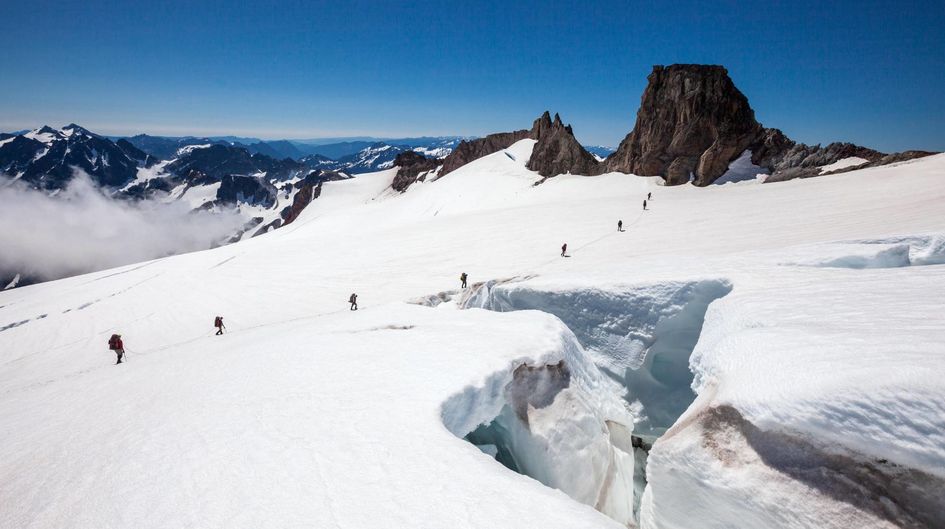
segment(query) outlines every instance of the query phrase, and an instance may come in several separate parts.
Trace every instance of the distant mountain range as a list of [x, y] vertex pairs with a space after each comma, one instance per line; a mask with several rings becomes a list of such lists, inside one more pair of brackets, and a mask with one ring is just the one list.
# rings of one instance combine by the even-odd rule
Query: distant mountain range
[[[445, 157], [461, 141], [468, 138], [455, 136], [382, 139], [374, 138], [345, 139], [324, 143], [317, 140], [263, 140], [252, 138], [228, 136], [220, 137], [167, 137], [141, 134], [129, 137], [108, 137], [114, 141], [124, 139], [143, 151], [161, 160], [173, 158], [178, 149], [187, 146], [213, 144], [245, 148], [251, 154], [262, 154], [279, 159], [288, 158], [299, 160], [308, 157], [317, 156], [342, 163], [335, 166], [340, 168], [346, 163], [356, 168], [355, 172], [365, 172], [379, 169], [376, 165], [365, 164], [360, 161], [372, 157], [374, 152], [385, 145], [407, 150], [414, 149], [428, 156]], [[388, 159], [384, 157], [378, 159], [378, 165], [394, 158], [395, 154]]]
[[47, 126], [17, 135], [0, 133], [0, 171], [35, 188], [50, 190], [60, 189], [71, 179], [75, 168], [85, 171], [97, 185], [107, 187], [120, 186], [135, 178], [139, 167], [149, 167], [159, 160], [125, 140], [112, 141], [107, 138], [94, 134], [74, 123], [58, 130]]
[[602, 146], [586, 146], [585, 144], [584, 148], [585, 150], [599, 159], [605, 159], [613, 153], [616, 149], [612, 147]]
[[[76, 124], [70, 124], [60, 129], [44, 126], [34, 130], [0, 134], [0, 173], [31, 188], [54, 194], [65, 189], [81, 170], [106, 195], [118, 200], [160, 200], [166, 202], [182, 202], [195, 210], [236, 210], [245, 218], [246, 224], [241, 232], [233, 235], [231, 241], [265, 232], [296, 216], [303, 206], [296, 201], [297, 195], [306, 203], [316, 197], [321, 182], [391, 168], [397, 155], [408, 151], [435, 158], [445, 157], [464, 139], [459, 137], [403, 138], [389, 142], [361, 140], [315, 145], [289, 140], [265, 141], [242, 137], [162, 137], [143, 134], [118, 138], [96, 134]], [[9, 275], [0, 270], [0, 280]]]

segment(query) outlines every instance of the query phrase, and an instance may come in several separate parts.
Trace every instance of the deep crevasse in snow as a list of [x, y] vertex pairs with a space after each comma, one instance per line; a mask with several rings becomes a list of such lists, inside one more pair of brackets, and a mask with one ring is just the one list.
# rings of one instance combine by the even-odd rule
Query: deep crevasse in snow
[[[517, 410], [513, 397], [518, 386], [516, 376], [494, 394], [506, 398], [498, 414], [474, 431], [463, 430], [464, 436], [473, 443], [488, 446], [488, 452], [509, 468], [532, 477], [545, 484], [560, 489], [579, 501], [591, 505], [625, 525], [638, 522], [640, 501], [645, 487], [646, 449], [684, 412], [694, 397], [688, 359], [698, 339], [707, 305], [731, 291], [731, 285], [723, 280], [676, 281], [645, 285], [569, 289], [551, 286], [542, 287], [539, 281], [490, 281], [474, 285], [457, 301], [460, 308], [479, 308], [494, 311], [538, 310], [556, 315], [574, 333], [580, 344], [563, 365], [591, 363], [609, 375], [610, 382], [561, 396], [549, 395], [544, 408], [527, 407], [527, 414]], [[573, 433], [576, 418], [594, 417], [581, 409], [583, 402], [622, 395], [631, 421], [617, 422], [604, 418], [605, 430], [599, 417], [589, 423], [586, 430], [596, 430], [601, 439], [605, 431], [611, 446], [610, 468], [602, 467]], [[555, 366], [528, 368], [538, 373], [555, 373]], [[594, 397], [580, 391], [597, 391]]]
[[597, 509], [624, 524], [633, 524], [633, 492], [634, 459], [630, 436], [633, 419], [621, 402], [613, 385], [590, 360], [573, 334], [561, 325], [559, 353], [535, 361], [519, 363], [490, 377], [483, 386], [469, 388], [447, 400], [442, 407], [443, 422], [458, 437], [473, 436], [486, 451], [504, 461], [506, 465]]

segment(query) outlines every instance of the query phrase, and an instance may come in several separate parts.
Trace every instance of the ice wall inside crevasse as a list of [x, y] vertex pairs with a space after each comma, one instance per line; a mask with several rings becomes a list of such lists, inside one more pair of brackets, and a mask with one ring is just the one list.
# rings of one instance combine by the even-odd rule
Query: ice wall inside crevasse
[[[598, 289], [548, 289], [523, 281], [488, 282], [475, 286], [459, 302], [460, 308], [479, 308], [497, 311], [538, 310], [554, 314], [572, 331], [582, 347], [583, 358], [613, 382], [596, 386], [597, 390], [621, 396], [633, 422], [582, 423], [592, 415], [576, 413], [596, 398], [572, 392], [562, 394], [568, 365], [519, 366], [502, 392], [507, 400], [492, 420], [483, 422], [464, 437], [510, 469], [532, 477], [602, 511], [622, 523], [636, 522], [646, 479], [645, 467], [648, 449], [690, 405], [695, 397], [691, 387], [693, 377], [688, 360], [699, 338], [708, 304], [732, 291], [728, 281], [712, 279]], [[593, 430], [610, 446], [607, 457], [574, 457], [585, 448], [574, 442]]]

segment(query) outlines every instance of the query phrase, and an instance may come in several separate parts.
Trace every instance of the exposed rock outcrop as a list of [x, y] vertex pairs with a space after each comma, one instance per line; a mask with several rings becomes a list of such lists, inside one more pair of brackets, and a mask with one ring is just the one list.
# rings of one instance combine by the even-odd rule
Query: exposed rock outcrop
[[[934, 154], [921, 151], [912, 151], [891, 155], [849, 143], [810, 146], [794, 142], [777, 129], [763, 127], [756, 119], [748, 100], [733, 83], [724, 67], [716, 65], [677, 64], [668, 66], [654, 66], [643, 94], [634, 127], [615, 152], [602, 162], [597, 161], [574, 137], [571, 127], [564, 124], [557, 115], [552, 119], [548, 111], [535, 120], [531, 129], [494, 134], [471, 141], [464, 141], [444, 160], [437, 176], [443, 176], [476, 159], [502, 150], [523, 139], [532, 139], [537, 141], [526, 167], [546, 177], [564, 173], [595, 175], [607, 172], [622, 172], [645, 176], [662, 176], [668, 186], [690, 182], [698, 186], [710, 185], [724, 175], [732, 163], [747, 151], [751, 151], [751, 162], [770, 173], [766, 183], [836, 173]], [[433, 170], [433, 161], [424, 161], [412, 153], [405, 153], [405, 157], [394, 163], [401, 167], [394, 184], [395, 189], [403, 191], [418, 179], [421, 173]], [[853, 158], [863, 159], [860, 163], [830, 165]]]
[[277, 189], [262, 177], [239, 175], [228, 175], [222, 176], [220, 186], [217, 191], [216, 198], [216, 203], [258, 205], [270, 209], [276, 202]]
[[523, 139], [532, 139], [538, 141], [527, 164], [529, 168], [546, 177], [567, 173], [592, 175], [601, 172], [596, 159], [581, 146], [574, 137], [570, 125], [564, 125], [557, 113], [552, 121], [551, 114], [547, 111], [535, 120], [531, 129], [492, 134], [475, 140], [461, 142], [453, 152], [443, 160], [443, 165], [438, 174], [442, 176], [476, 159], [502, 150]]
[[553, 124], [550, 118], [550, 114], [546, 111], [542, 116], [535, 120], [530, 130], [521, 129], [517, 131], [492, 134], [485, 137], [469, 141], [462, 141], [451, 154], [444, 159], [443, 166], [440, 170], [439, 176], [443, 176], [467, 163], [479, 158], [502, 150], [523, 139], [530, 139], [539, 140], [542, 134], [550, 130]]
[[633, 131], [622, 141], [616, 152], [605, 160], [605, 170], [645, 175], [661, 175], [670, 186], [692, 181], [697, 185], [707, 185], [725, 173], [730, 163], [759, 138], [763, 128], [756, 120], [746, 97], [736, 88], [723, 66], [686, 65], [656, 66], [648, 78], [649, 83], [644, 92]]
[[564, 125], [557, 113], [551, 121], [549, 112], [545, 112], [535, 123], [533, 130], [538, 141], [535, 146], [526, 167], [545, 177], [568, 173], [586, 175], [600, 174], [601, 169], [600, 165], [594, 157], [581, 146], [574, 136], [570, 125]]
[[884, 165], [903, 162], [937, 154], [940, 154], [936, 152], [917, 150], [909, 150], [896, 153], [888, 154], [879, 160], [865, 165], [862, 167], [871, 167]]
[[[826, 146], [797, 144], [777, 129], [764, 127], [757, 121], [747, 99], [735, 86], [723, 66], [682, 64], [667, 66], [654, 66], [644, 93], [634, 129], [623, 141], [616, 152], [604, 161], [603, 170], [664, 177], [668, 186], [690, 182], [700, 186], [709, 185], [724, 174], [731, 163], [747, 150], [751, 152], [752, 163], [769, 171], [768, 183], [841, 172], [933, 154], [919, 151], [891, 155], [849, 143], [832, 143]], [[861, 158], [864, 163], [830, 169], [824, 167], [849, 158]]]
[[399, 192], [405, 191], [409, 186], [418, 181], [424, 181], [427, 175], [441, 164], [443, 160], [435, 158], [429, 158], [412, 150], [399, 153], [394, 160], [394, 166], [398, 167], [398, 171], [392, 183], [392, 188]]
[[492, 134], [485, 137], [469, 141], [462, 141], [451, 154], [444, 159], [443, 166], [439, 174], [443, 176], [474, 160], [501, 150], [507, 148], [518, 141], [531, 137], [532, 131], [522, 129], [517, 131]]
[[291, 205], [283, 209], [280, 215], [282, 218], [281, 226], [288, 225], [298, 218], [300, 214], [311, 202], [319, 197], [322, 189], [322, 184], [328, 181], [341, 180], [349, 178], [348, 176], [337, 172], [316, 170], [311, 173], [304, 179], [296, 183], [295, 186], [298, 190], [294, 197]]
[[[819, 145], [809, 146], [802, 144], [797, 144], [789, 140], [781, 149], [772, 151], [769, 156], [759, 155], [756, 162], [756, 156], [753, 150], [753, 162], [768, 169], [772, 172], [765, 182], [773, 182], [784, 181], [796, 178], [804, 178], [845, 171], [863, 167], [867, 164], [882, 160], [886, 154], [867, 148], [848, 143], [832, 143], [824, 147]], [[831, 171], [822, 168], [838, 161], [851, 158], [859, 158], [866, 162]], [[765, 138], [769, 136], [771, 129], [766, 129]], [[781, 132], [774, 129], [777, 134]]]

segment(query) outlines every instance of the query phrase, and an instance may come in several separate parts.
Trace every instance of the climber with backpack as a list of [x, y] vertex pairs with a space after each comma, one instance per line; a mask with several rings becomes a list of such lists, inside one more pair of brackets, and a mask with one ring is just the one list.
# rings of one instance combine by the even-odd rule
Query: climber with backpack
[[464, 271], [460, 276], [461, 284], [461, 288], [465, 289], [466, 287], [467, 289], [467, 275]]
[[217, 329], [217, 331], [215, 335], [222, 335], [224, 332], [225, 325], [223, 323], [223, 319], [220, 315], [215, 317], [214, 325]]
[[115, 351], [117, 356], [117, 360], [116, 365], [121, 363], [124, 355], [123, 343], [120, 334], [113, 334], [110, 338], [108, 342], [109, 349]]
[[353, 292], [349, 298], [349, 303], [351, 304], [350, 309], [350, 310], [354, 311], [358, 310], [357, 301], [357, 294]]

